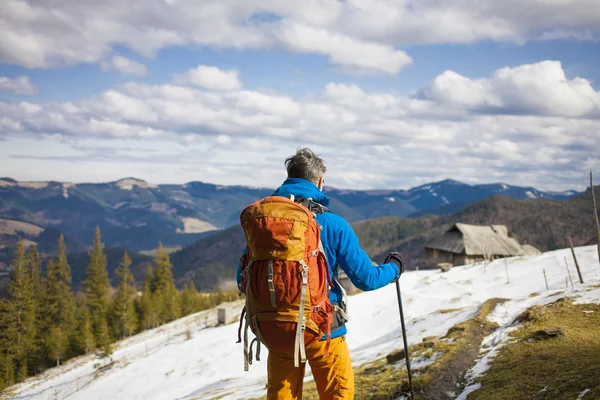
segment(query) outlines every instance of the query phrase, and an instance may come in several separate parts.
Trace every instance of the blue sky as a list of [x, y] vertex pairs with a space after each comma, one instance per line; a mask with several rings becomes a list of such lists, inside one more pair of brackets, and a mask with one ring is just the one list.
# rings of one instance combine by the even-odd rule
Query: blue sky
[[503, 182], [555, 190], [584, 188], [587, 169], [600, 167], [600, 9], [593, 0], [537, 1], [510, 0], [502, 5], [489, 1], [452, 0], [442, 5], [432, 0], [419, 2], [378, 0], [272, 2], [264, 0], [190, 1], [135, 0], [124, 4], [65, 0], [46, 5], [19, 0], [8, 0], [0, 20], [4, 27], [0, 46], [0, 175], [22, 180], [107, 181], [130, 175], [156, 183], [202, 180], [216, 183], [274, 186], [284, 177], [283, 160], [299, 146], [311, 146], [326, 159], [332, 186], [354, 188], [404, 188], [447, 177], [472, 183]]

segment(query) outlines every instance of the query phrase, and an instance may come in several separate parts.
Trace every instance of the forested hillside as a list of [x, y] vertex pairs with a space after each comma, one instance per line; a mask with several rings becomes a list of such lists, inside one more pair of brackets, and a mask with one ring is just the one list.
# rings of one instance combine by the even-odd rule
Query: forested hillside
[[[108, 246], [126, 248], [137, 251], [154, 249], [160, 241], [164, 246], [175, 247], [189, 245], [219, 229], [225, 229], [237, 223], [242, 209], [247, 205], [273, 193], [273, 188], [258, 188], [238, 186], [224, 186], [198, 182], [191, 182], [180, 185], [171, 184], [157, 185], [133, 178], [128, 178], [106, 183], [20, 182], [9, 178], [0, 178], [0, 217], [34, 224], [44, 229], [53, 228], [82, 243], [91, 243], [96, 226], [100, 227]], [[575, 192], [545, 192], [529, 187], [519, 187], [502, 184], [480, 185], [468, 185], [450, 179], [405, 190], [379, 190], [375, 191], [345, 190], [326, 187], [325, 192], [331, 199], [330, 209], [351, 222], [386, 216], [404, 217], [416, 213], [426, 212], [443, 215], [457, 210], [470, 203], [498, 194], [520, 199], [531, 198], [564, 199], [574, 196]]]
[[[594, 237], [594, 224], [591, 203], [591, 193], [589, 189], [584, 193], [565, 201], [537, 199], [517, 200], [502, 196], [495, 196], [473, 204], [455, 214], [448, 216], [427, 215], [416, 218], [406, 218], [386, 217], [357, 222], [352, 224], [361, 244], [375, 262], [381, 262], [390, 251], [401, 251], [407, 260], [410, 269], [422, 265], [424, 254], [422, 246], [458, 222], [476, 224], [506, 224], [509, 229], [521, 242], [530, 244], [543, 251], [567, 247], [569, 236], [575, 245], [583, 245]], [[195, 244], [187, 247], [172, 255], [176, 279], [180, 286], [191, 280], [202, 290], [213, 288], [220, 282], [233, 280], [240, 255], [245, 243], [242, 230], [238, 227], [233, 227], [218, 234], [201, 240]], [[596, 186], [596, 196], [600, 199], [600, 186]]]
[[[97, 228], [93, 245], [85, 257], [87, 261], [85, 269], [72, 270], [71, 261], [83, 256], [69, 257], [63, 236], [58, 239], [56, 256], [43, 261], [34, 245], [26, 251], [21, 241], [17, 246], [12, 265], [6, 298], [0, 298], [0, 392], [6, 387], [26, 379], [75, 356], [94, 353], [102, 357], [111, 355], [113, 342], [195, 312], [212, 307], [221, 302], [234, 297], [235, 293], [218, 292], [200, 295], [190, 281], [181, 291], [176, 288], [168, 254], [160, 245], [151, 263], [146, 256], [144, 273], [137, 276], [137, 283], [132, 271], [132, 260], [126, 251], [111, 251], [108, 258]], [[81, 285], [73, 285], [74, 276], [81, 281]], [[122, 253], [120, 260], [113, 258]]]

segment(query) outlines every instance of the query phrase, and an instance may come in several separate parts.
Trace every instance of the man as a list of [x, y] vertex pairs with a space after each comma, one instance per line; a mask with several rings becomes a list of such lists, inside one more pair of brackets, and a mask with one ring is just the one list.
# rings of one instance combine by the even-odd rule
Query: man
[[[338, 266], [345, 272], [355, 286], [364, 291], [375, 290], [397, 280], [402, 272], [403, 261], [399, 253], [391, 253], [387, 258], [391, 262], [374, 267], [369, 257], [360, 247], [358, 238], [348, 223], [341, 217], [332, 212], [316, 212], [316, 220], [321, 228], [321, 239], [329, 268], [329, 273], [334, 285], [329, 294], [331, 304], [337, 306], [332, 329], [329, 356], [325, 355], [326, 337], [306, 349], [306, 356], [311, 368], [321, 399], [352, 399], [354, 395], [354, 377], [346, 339], [344, 292], [340, 285], [334, 280], [338, 273]], [[288, 177], [273, 195], [299, 199], [311, 199], [319, 205], [325, 207], [329, 205], [330, 198], [322, 192], [326, 168], [322, 159], [318, 157], [309, 149], [299, 149], [294, 156], [287, 158], [285, 162]], [[304, 363], [298, 369], [294, 365], [294, 359], [271, 353], [268, 358], [268, 399], [301, 399], [304, 374]], [[238, 285], [241, 280], [240, 273], [238, 269]]]

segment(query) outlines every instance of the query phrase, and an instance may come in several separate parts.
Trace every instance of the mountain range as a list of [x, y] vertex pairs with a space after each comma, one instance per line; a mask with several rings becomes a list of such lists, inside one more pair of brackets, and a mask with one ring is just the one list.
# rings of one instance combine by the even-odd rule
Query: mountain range
[[[523, 243], [531, 244], [543, 251], [567, 247], [571, 237], [575, 245], [595, 244], [593, 215], [591, 211], [591, 190], [587, 191], [564, 200], [538, 198], [516, 199], [500, 195], [477, 201], [450, 215], [437, 215], [430, 213], [414, 217], [401, 217], [385, 216], [351, 223], [362, 246], [375, 262], [381, 262], [389, 251], [402, 251], [411, 270], [420, 266], [423, 260], [423, 245], [457, 222], [476, 224], [506, 224], [513, 235]], [[213, 232], [171, 254], [174, 276], [179, 287], [192, 280], [199, 290], [211, 290], [233, 284], [236, 268], [245, 240], [240, 226], [236, 224], [230, 228]], [[57, 239], [60, 231], [55, 228], [44, 228], [30, 224], [7, 220], [0, 220], [0, 292], [8, 277], [9, 265], [12, 258], [10, 248], [20, 238], [31, 244], [35, 243], [46, 260], [55, 252]], [[85, 246], [67, 234], [66, 240], [73, 277], [73, 284], [76, 289], [84, 277], [89, 257]], [[138, 283], [142, 281], [146, 265], [152, 261], [152, 257], [129, 250], [133, 263], [131, 269]], [[109, 274], [115, 284], [114, 271], [126, 249], [109, 244], [106, 248]], [[595, 190], [600, 199], [600, 185]], [[103, 233], [103, 241], [108, 242], [109, 238]]]
[[[189, 245], [210, 234], [238, 223], [239, 214], [245, 206], [272, 193], [274, 189], [237, 186], [223, 186], [199, 182], [192, 182], [179, 185], [171, 184], [155, 185], [132, 177], [109, 183], [19, 182], [10, 178], [0, 178], [0, 218], [30, 223], [45, 228], [57, 229], [81, 243], [91, 243], [95, 227], [100, 226], [106, 244], [141, 251], [155, 248], [159, 241], [168, 247]], [[517, 199], [537, 198], [544, 199], [564, 200], [578, 194], [574, 191], [558, 192], [544, 192], [531, 187], [520, 187], [503, 184], [470, 185], [452, 180], [445, 180], [405, 190], [373, 190], [367, 191], [326, 188], [325, 192], [331, 197], [330, 209], [351, 222], [387, 216], [397, 217], [418, 216], [425, 214], [446, 215], [453, 213], [476, 201], [500, 194]]]

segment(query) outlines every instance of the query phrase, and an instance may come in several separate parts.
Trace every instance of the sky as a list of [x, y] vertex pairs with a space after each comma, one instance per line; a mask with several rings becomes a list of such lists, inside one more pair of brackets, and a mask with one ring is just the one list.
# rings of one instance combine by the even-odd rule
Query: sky
[[284, 160], [299, 147], [309, 147], [326, 160], [328, 185], [353, 189], [404, 188], [449, 178], [473, 184], [500, 182], [549, 190], [585, 189], [590, 168], [600, 172], [600, 5], [597, 0], [328, 0], [279, 1], [273, 0], [62, 0], [47, 1], [1, 0], [0, 5], [0, 176], [29, 181], [103, 182], [131, 176], [154, 183], [183, 183], [191, 181], [273, 187], [285, 178]]

